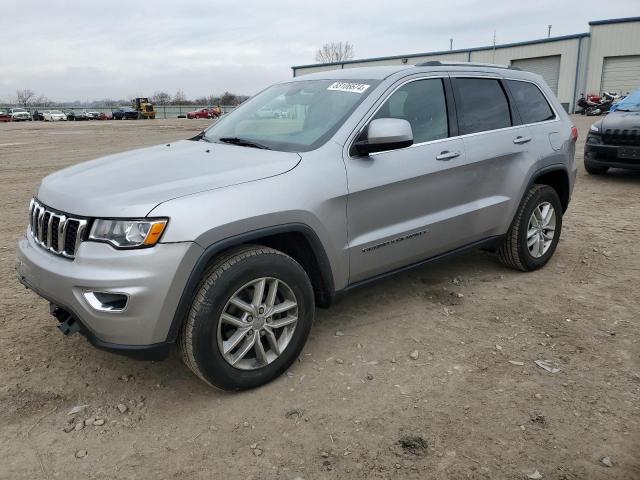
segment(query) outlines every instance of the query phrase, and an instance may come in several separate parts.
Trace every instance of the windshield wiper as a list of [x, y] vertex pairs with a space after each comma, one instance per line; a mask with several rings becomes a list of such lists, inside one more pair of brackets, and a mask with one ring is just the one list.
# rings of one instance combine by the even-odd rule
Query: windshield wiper
[[205, 135], [205, 133], [207, 132], [203, 131], [192, 137], [187, 140], [194, 141], [198, 141], [203, 140], [207, 142], [209, 142], [211, 141], [207, 139]]
[[249, 147], [268, 150], [271, 150], [271, 148], [267, 146], [250, 140], [237, 137], [222, 137], [218, 139], [220, 142]]

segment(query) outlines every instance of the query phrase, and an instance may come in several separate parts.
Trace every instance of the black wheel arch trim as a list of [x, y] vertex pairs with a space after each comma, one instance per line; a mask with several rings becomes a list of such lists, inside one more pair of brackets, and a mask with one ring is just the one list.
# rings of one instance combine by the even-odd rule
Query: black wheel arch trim
[[[538, 170], [532, 174], [527, 186], [523, 193], [523, 198], [531, 187], [535, 184], [537, 179], [544, 175], [552, 172], [559, 171], [563, 172], [566, 176], [568, 193], [568, 197], [566, 201], [566, 205], [563, 205], [563, 214], [566, 210], [570, 202], [571, 188], [570, 181], [571, 177], [568, 170], [567, 166], [563, 164], [554, 164], [542, 168]], [[557, 192], [562, 202], [561, 192]]]
[[193, 297], [200, 282], [202, 275], [212, 260], [220, 253], [232, 247], [252, 242], [258, 239], [274, 235], [290, 233], [302, 233], [312, 249], [317, 261], [325, 288], [321, 293], [323, 306], [329, 306], [335, 298], [335, 290], [332, 269], [324, 247], [316, 232], [308, 225], [301, 223], [291, 223], [267, 227], [258, 229], [223, 239], [205, 248], [191, 272], [182, 293], [167, 335], [167, 342], [175, 343], [185, 318], [188, 313]]
[[[522, 206], [523, 202], [526, 197], [527, 193], [540, 177], [548, 173], [559, 171], [563, 172], [567, 177], [567, 181], [570, 182], [570, 177], [566, 165], [562, 164], [554, 164], [539, 169], [532, 174], [529, 179], [525, 188], [522, 193], [520, 200], [518, 204], [518, 208], [514, 211], [513, 216], [509, 225], [508, 231], [513, 225], [517, 216], [518, 212]], [[571, 193], [569, 190], [569, 197], [567, 201], [567, 208], [570, 198]], [[566, 210], [563, 205], [563, 214]], [[570, 184], [568, 186], [570, 190]], [[558, 194], [560, 196], [559, 191]]]

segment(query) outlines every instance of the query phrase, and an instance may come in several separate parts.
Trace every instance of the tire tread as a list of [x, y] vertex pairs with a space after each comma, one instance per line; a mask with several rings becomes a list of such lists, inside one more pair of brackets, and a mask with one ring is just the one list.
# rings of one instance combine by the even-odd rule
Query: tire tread
[[527, 271], [529, 270], [522, 260], [519, 249], [520, 241], [520, 229], [523, 219], [523, 215], [527, 205], [531, 199], [541, 191], [550, 187], [546, 185], [538, 184], [534, 184], [528, 191], [521, 203], [515, 218], [510, 227], [503, 242], [497, 251], [499, 261], [506, 266], [521, 271]]
[[292, 258], [282, 252], [268, 247], [253, 245], [245, 245], [232, 248], [223, 253], [206, 269], [198, 286], [192, 305], [180, 331], [177, 343], [183, 361], [194, 374], [209, 385], [215, 388], [219, 388], [208, 380], [201, 370], [195, 357], [193, 345], [193, 332], [196, 320], [196, 313], [200, 311], [206, 302], [205, 293], [222, 277], [224, 273], [238, 263], [248, 258], [258, 255], [280, 255], [296, 263]]

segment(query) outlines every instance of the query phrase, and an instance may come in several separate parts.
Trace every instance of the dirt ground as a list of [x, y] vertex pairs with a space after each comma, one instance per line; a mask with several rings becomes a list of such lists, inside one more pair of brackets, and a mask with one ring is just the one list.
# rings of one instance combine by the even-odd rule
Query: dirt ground
[[[582, 146], [591, 118], [574, 117], [580, 131], [577, 160], [580, 168], [573, 200], [565, 218], [561, 242], [552, 261], [541, 271], [525, 274], [504, 269], [489, 253], [477, 252], [392, 277], [352, 292], [329, 310], [317, 310], [316, 323], [303, 354], [287, 375], [260, 389], [231, 395], [208, 388], [185, 368], [175, 353], [163, 363], [140, 362], [93, 349], [82, 336], [62, 337], [45, 301], [21, 286], [14, 277], [15, 243], [25, 230], [28, 202], [41, 177], [62, 167], [109, 153], [191, 137], [206, 125], [206, 121], [172, 120], [46, 124], [41, 122], [0, 124], [0, 219], [0, 479], [165, 479], [284, 479], [305, 478], [525, 479], [537, 470], [544, 479], [640, 479], [640, 242], [640, 175], [616, 171], [602, 177], [587, 176], [582, 166]], [[533, 363], [549, 359], [560, 371], [551, 374]], [[85, 405], [80, 413], [68, 415], [72, 407]]]

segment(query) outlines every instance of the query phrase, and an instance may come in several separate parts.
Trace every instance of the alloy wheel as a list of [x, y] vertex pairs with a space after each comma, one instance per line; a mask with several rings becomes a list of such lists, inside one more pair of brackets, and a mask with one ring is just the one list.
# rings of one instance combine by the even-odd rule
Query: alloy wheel
[[552, 244], [555, 235], [556, 219], [555, 208], [548, 202], [543, 202], [534, 209], [529, 220], [527, 231], [527, 246], [530, 254], [535, 258], [539, 258], [546, 254]]
[[298, 303], [292, 289], [284, 282], [272, 277], [263, 277], [251, 281], [236, 291], [226, 303], [218, 323], [217, 340], [219, 349], [224, 359], [233, 367], [243, 370], [254, 370], [265, 366], [273, 362], [285, 351], [293, 336], [298, 320]]

